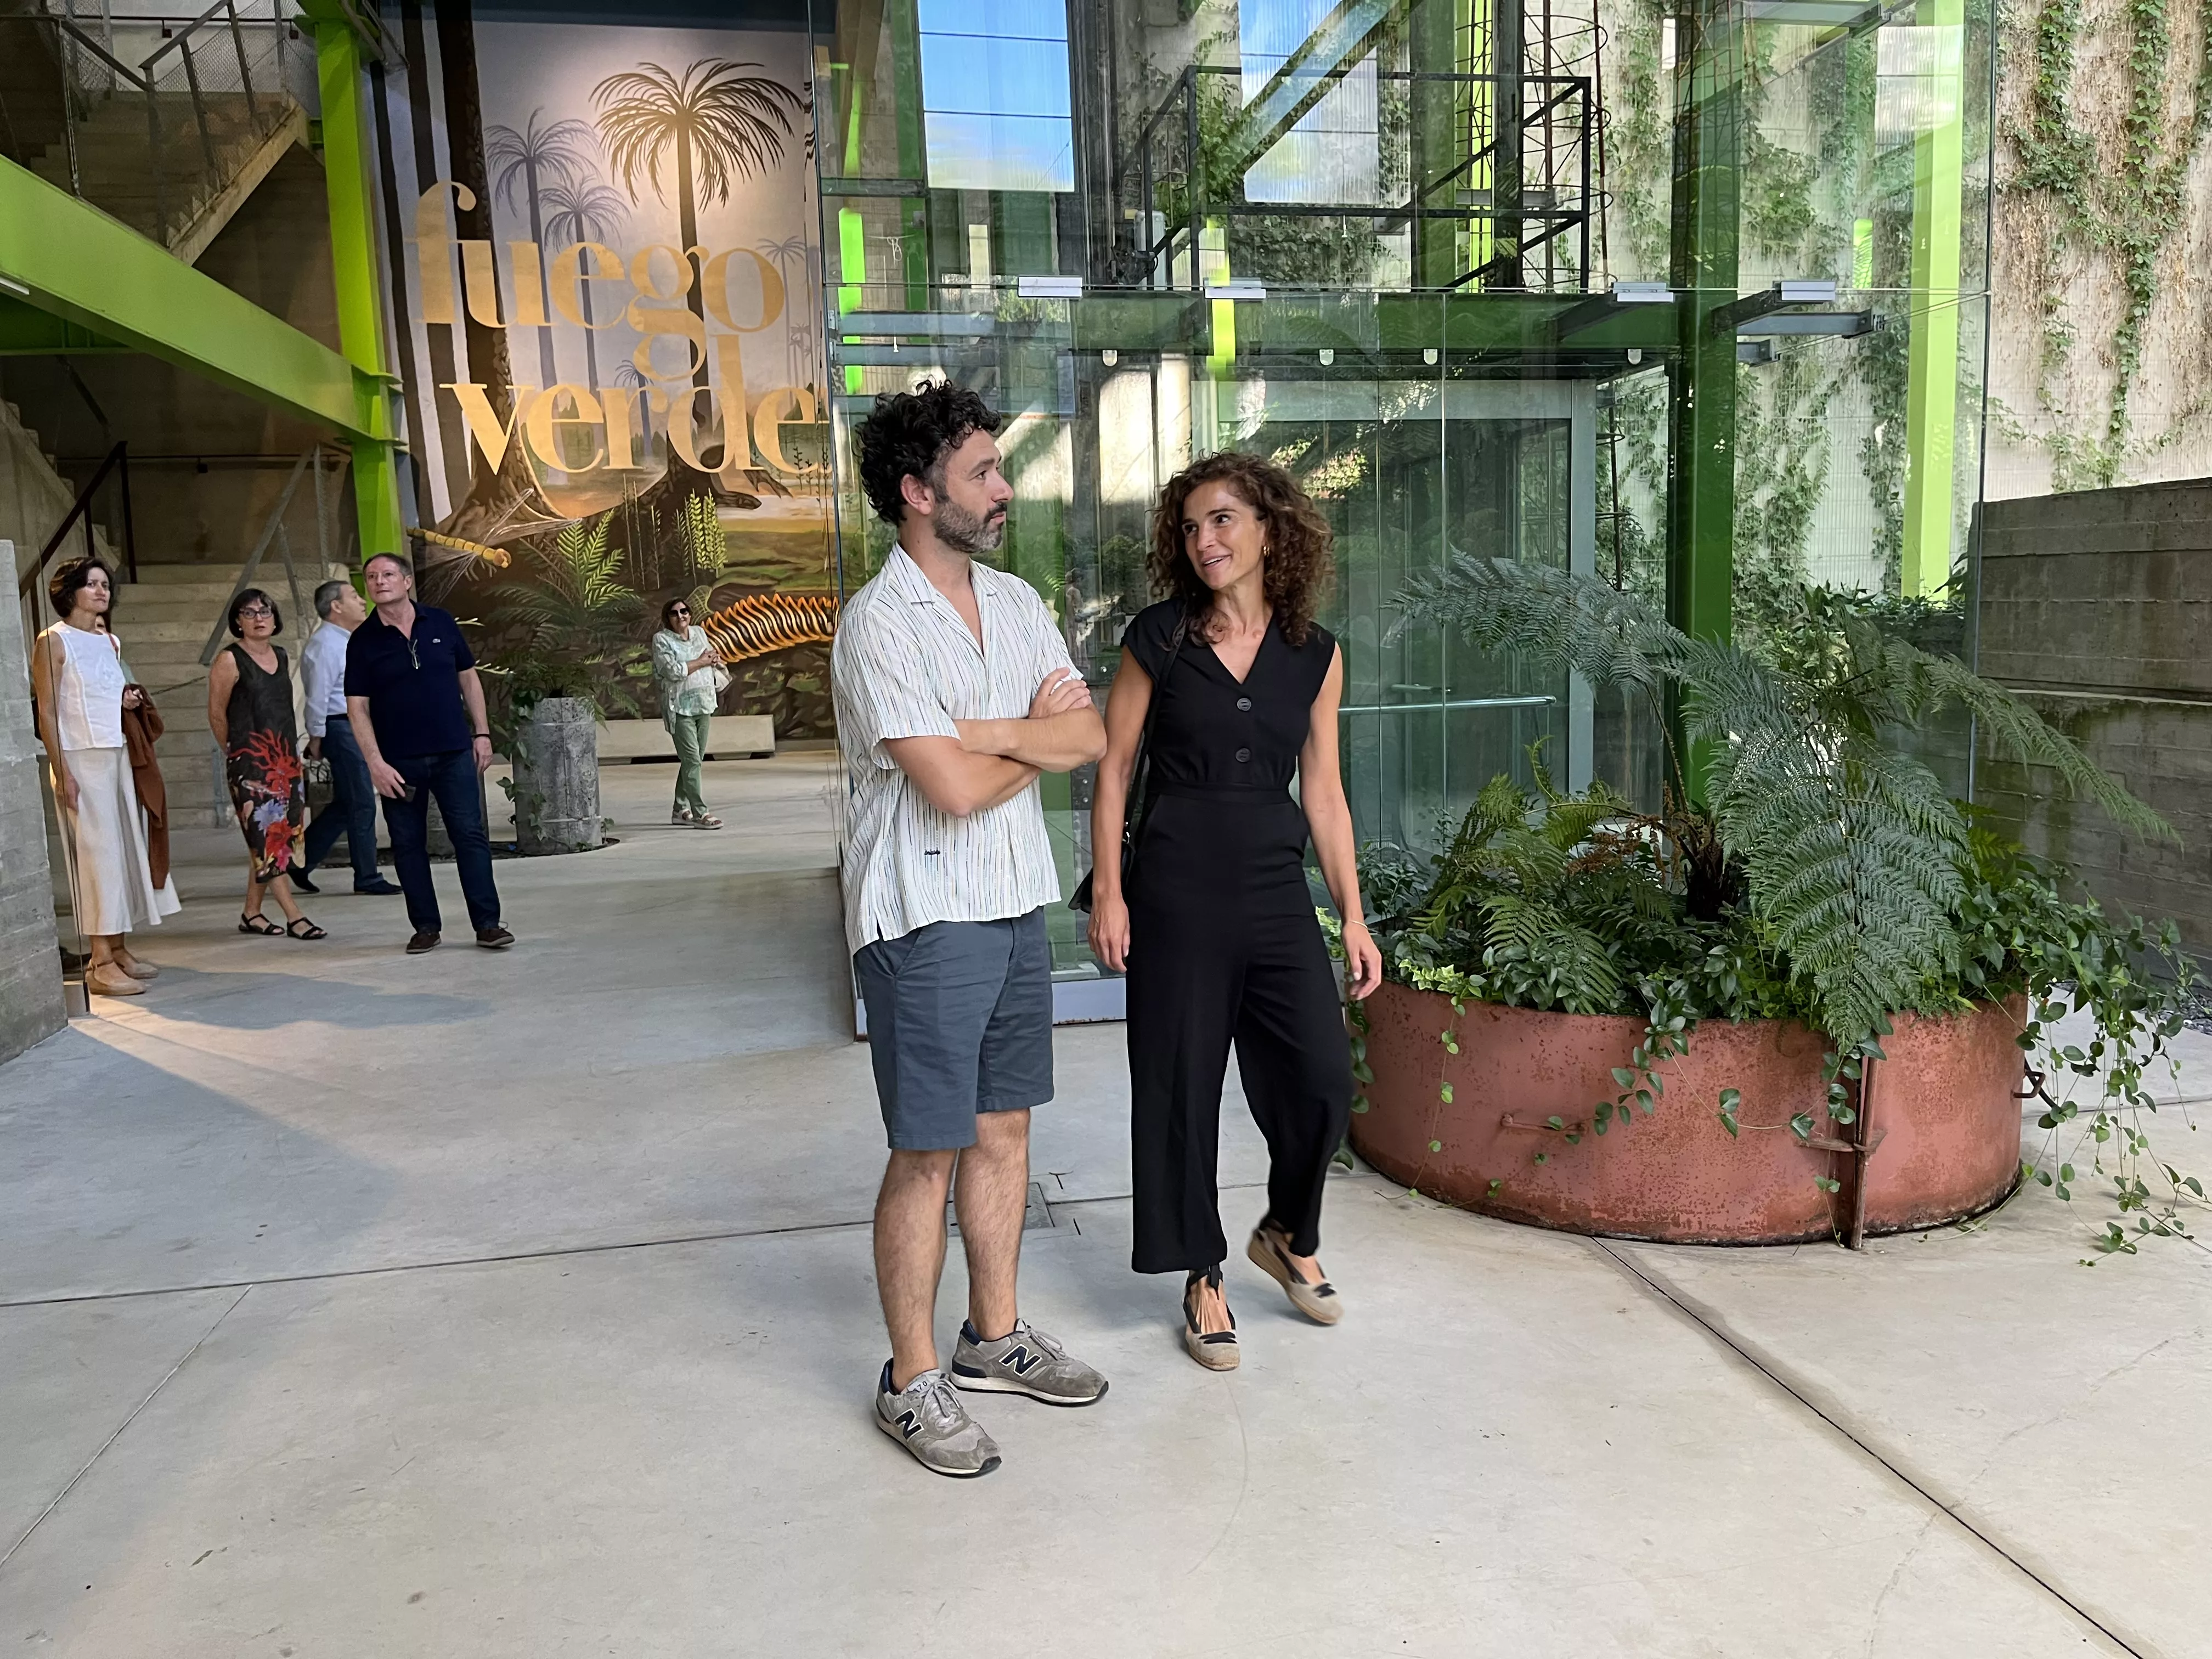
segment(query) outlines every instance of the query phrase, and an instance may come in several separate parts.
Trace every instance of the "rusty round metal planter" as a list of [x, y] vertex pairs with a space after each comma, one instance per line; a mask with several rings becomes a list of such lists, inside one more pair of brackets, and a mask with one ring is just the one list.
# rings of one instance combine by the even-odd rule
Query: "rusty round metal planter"
[[[1804, 1146], [1786, 1127], [1793, 1115], [1808, 1111], [1823, 1126], [1822, 1040], [1794, 1022], [1705, 1023], [1692, 1034], [1687, 1053], [1658, 1067], [1666, 1087], [1655, 1112], [1600, 1136], [1590, 1132], [1593, 1105], [1618, 1093], [1611, 1069], [1625, 1066], [1644, 1030], [1638, 1018], [1547, 1012], [1470, 1002], [1456, 1017], [1449, 997], [1386, 983], [1368, 1000], [1369, 1109], [1352, 1119], [1352, 1147], [1383, 1173], [1432, 1196], [1504, 1218], [1564, 1230], [1680, 1243], [1784, 1243], [1829, 1237], [1848, 1230], [1854, 1154]], [[1985, 1209], [2009, 1192], [2020, 1167], [2021, 1006], [1995, 1006], [1944, 1018], [1899, 1018], [1878, 1067], [1869, 1125], [1881, 1140], [1867, 1158], [1866, 1231], [1896, 1231], [1938, 1224]], [[1722, 1089], [1739, 1091], [1741, 1135], [1732, 1139], [1717, 1115]], [[1447, 1028], [1455, 1031], [1457, 1054], [1443, 1046]], [[1840, 1184], [1833, 1195], [1815, 1183], [1819, 1176]]]

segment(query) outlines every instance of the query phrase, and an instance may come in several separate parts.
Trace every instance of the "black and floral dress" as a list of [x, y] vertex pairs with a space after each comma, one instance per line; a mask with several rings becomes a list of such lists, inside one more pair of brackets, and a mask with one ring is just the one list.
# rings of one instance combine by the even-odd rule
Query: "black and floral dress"
[[239, 672], [228, 702], [227, 782], [253, 866], [253, 881], [261, 884], [296, 867], [306, 814], [304, 769], [300, 759], [288, 658], [283, 647], [275, 647], [276, 667], [264, 672], [241, 646], [228, 646]]

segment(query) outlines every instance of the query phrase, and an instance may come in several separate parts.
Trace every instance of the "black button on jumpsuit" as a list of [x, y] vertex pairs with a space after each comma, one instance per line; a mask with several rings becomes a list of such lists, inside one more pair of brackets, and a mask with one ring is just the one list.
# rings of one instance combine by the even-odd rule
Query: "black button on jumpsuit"
[[1245, 682], [1236, 681], [1194, 627], [1169, 665], [1179, 605], [1170, 600], [1140, 612], [1123, 640], [1161, 700], [1151, 737], [1149, 793], [1127, 888], [1131, 933], [1126, 990], [1133, 1110], [1134, 1267], [1139, 1273], [1200, 1272], [1226, 1259], [1217, 1184], [1220, 1097], [1232, 1041], [1247, 1099], [1269, 1148], [1268, 1219], [1288, 1232], [1293, 1254], [1316, 1254], [1324, 1176], [1347, 1127], [1352, 1091], [1349, 1049], [1338, 992], [1303, 869], [1309, 826], [1289, 788], [1336, 642], [1317, 625], [1295, 647], [1272, 621]]

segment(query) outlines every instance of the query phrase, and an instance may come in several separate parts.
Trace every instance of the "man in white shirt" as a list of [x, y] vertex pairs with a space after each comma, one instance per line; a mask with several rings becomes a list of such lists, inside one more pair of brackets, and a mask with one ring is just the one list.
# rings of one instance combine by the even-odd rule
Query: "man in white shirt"
[[[842, 872], [848, 940], [867, 1014], [873, 1068], [891, 1152], [875, 1212], [875, 1263], [893, 1353], [878, 1381], [877, 1425], [935, 1473], [971, 1478], [998, 1468], [999, 1448], [968, 1415], [956, 1389], [1018, 1393], [1062, 1407], [1091, 1404], [1107, 1390], [1103, 1377], [1018, 1316], [1015, 1286], [1028, 1184], [1029, 1111], [1052, 1097], [1051, 963], [1043, 908], [1061, 897], [1036, 779], [1097, 760], [1106, 746], [1103, 725], [1048, 610], [1028, 584], [973, 559], [1002, 544], [1012, 489], [1000, 471], [997, 417], [975, 393], [944, 383], [881, 397], [854, 434], [859, 471], [871, 504], [900, 534], [885, 566], [843, 607], [833, 652], [833, 690], [852, 799]], [[933, 1322], [945, 1255], [947, 1189], [957, 1212], [970, 1278], [969, 1304], [950, 1372], [940, 1367]]]
[[343, 690], [347, 646], [352, 632], [368, 616], [366, 602], [349, 582], [332, 579], [317, 587], [313, 600], [323, 623], [308, 640], [301, 653], [309, 757], [331, 761], [333, 800], [316, 814], [306, 834], [302, 864], [292, 875], [293, 886], [309, 892], [319, 890], [304, 878], [318, 867], [342, 834], [348, 839], [356, 894], [395, 896], [403, 890], [379, 874], [376, 858], [375, 797], [365, 761], [353, 735]]

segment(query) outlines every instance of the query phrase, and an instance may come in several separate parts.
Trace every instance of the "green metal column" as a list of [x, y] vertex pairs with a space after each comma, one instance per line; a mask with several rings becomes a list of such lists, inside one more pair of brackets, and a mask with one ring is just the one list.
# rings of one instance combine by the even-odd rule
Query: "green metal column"
[[[1433, 184], [1467, 159], [1461, 135], [1461, 106], [1469, 94], [1466, 83], [1448, 80], [1413, 82], [1411, 97], [1412, 199], [1420, 207], [1436, 209], [1454, 205], [1468, 180], [1459, 178], [1430, 195]], [[1407, 26], [1411, 64], [1417, 74], [1447, 76], [1467, 72], [1460, 54], [1462, 33], [1461, 14], [1469, 0], [1420, 0], [1410, 10]], [[1455, 243], [1458, 221], [1414, 216], [1410, 227], [1413, 280], [1416, 287], [1444, 288], [1460, 275]]]
[[[377, 245], [362, 38], [339, 0], [303, 0], [317, 48], [323, 149], [337, 313], [343, 353], [358, 371], [380, 380], [388, 375]], [[391, 442], [356, 434], [351, 440], [355, 498], [362, 557], [404, 550], [395, 447]]]
[[1906, 411], [1908, 458], [1900, 582], [1904, 593], [1938, 597], [1948, 588], [1952, 563], [1960, 283], [1964, 0], [1921, 0], [1917, 20], [1935, 48], [1925, 85], [1936, 119], [1916, 137], [1911, 252], [1911, 301]]
[[1679, 353], [1669, 371], [1669, 439], [1667, 513], [1668, 607], [1670, 622], [1693, 635], [1724, 641], [1731, 636], [1735, 450], [1735, 342], [1732, 329], [1716, 326], [1715, 314], [1737, 297], [1743, 21], [1735, 0], [1687, 0], [1677, 21], [1676, 106], [1670, 283], [1678, 291]]

